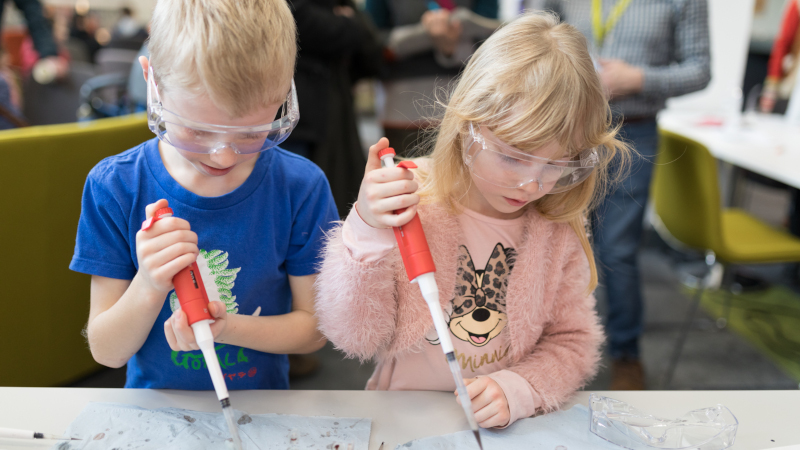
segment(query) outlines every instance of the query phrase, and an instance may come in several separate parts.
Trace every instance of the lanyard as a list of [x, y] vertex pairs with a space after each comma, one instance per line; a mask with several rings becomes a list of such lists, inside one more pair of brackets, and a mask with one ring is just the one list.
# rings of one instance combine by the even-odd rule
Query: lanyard
[[598, 48], [602, 47], [606, 34], [610, 32], [614, 27], [619, 19], [623, 14], [630, 4], [631, 0], [618, 0], [618, 1], [613, 8], [604, 24], [602, 20], [602, 0], [592, 0], [592, 16], [593, 32], [596, 44]]

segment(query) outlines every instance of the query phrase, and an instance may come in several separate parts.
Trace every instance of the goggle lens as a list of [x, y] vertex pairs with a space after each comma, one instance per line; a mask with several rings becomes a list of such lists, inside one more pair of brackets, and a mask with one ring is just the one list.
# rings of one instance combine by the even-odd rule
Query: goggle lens
[[470, 124], [470, 135], [466, 143], [465, 162], [474, 176], [497, 186], [508, 188], [520, 188], [531, 183], [537, 183], [540, 190], [544, 190], [548, 193], [559, 193], [570, 189], [586, 179], [594, 169], [598, 159], [596, 153], [593, 149], [582, 152], [578, 157], [570, 160], [550, 160], [525, 153], [503, 143], [493, 136], [487, 137], [488, 133], [482, 133], [478, 126]]
[[148, 126], [160, 139], [172, 146], [189, 152], [205, 154], [214, 153], [223, 148], [232, 148], [236, 153], [249, 154], [260, 152], [276, 147], [287, 139], [299, 120], [299, 109], [294, 80], [285, 102], [282, 106], [280, 119], [265, 125], [250, 127], [232, 127], [201, 123], [185, 118], [163, 108], [155, 81], [152, 66], [148, 74]]

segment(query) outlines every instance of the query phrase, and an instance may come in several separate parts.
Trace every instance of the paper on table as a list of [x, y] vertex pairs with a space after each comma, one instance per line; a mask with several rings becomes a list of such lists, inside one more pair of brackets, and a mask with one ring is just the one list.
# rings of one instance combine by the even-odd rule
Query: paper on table
[[[480, 429], [484, 450], [529, 450], [533, 449], [552, 450], [562, 446], [570, 450], [620, 450], [621, 447], [614, 445], [591, 433], [589, 429], [590, 413], [585, 405], [577, 405], [568, 410], [556, 412], [533, 418], [521, 419], [505, 429], [500, 430], [490, 429]], [[462, 431], [455, 433], [441, 436], [419, 439], [397, 446], [396, 450], [428, 450], [471, 449], [476, 448], [472, 431]]]
[[[233, 448], [225, 443], [229, 438], [229, 431], [221, 413], [200, 412], [174, 408], [148, 409], [135, 406], [111, 403], [90, 403], [65, 431], [65, 435], [82, 438], [84, 440], [62, 442], [54, 446], [52, 450], [132, 449], [173, 449], [177, 450]], [[285, 450], [293, 447], [331, 449], [337, 444], [344, 450], [352, 443], [355, 450], [368, 450], [371, 420], [364, 418], [311, 417], [273, 414], [250, 415], [234, 411], [245, 450]]]

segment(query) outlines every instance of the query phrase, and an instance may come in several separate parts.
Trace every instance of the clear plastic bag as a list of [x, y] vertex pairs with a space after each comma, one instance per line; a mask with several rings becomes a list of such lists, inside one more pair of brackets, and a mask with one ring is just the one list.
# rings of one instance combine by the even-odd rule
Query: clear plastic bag
[[612, 443], [633, 450], [670, 449], [723, 450], [733, 445], [739, 422], [727, 407], [720, 405], [691, 411], [676, 419], [664, 419], [647, 414], [626, 403], [592, 393], [589, 404], [591, 414], [590, 425], [591, 432]]

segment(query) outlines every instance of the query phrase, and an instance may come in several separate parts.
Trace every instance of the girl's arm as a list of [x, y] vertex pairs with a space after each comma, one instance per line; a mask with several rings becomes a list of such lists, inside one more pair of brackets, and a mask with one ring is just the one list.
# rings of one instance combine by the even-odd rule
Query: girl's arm
[[324, 250], [324, 260], [317, 281], [316, 313], [319, 321], [319, 328], [325, 336], [349, 357], [357, 357], [362, 360], [370, 359], [389, 346], [394, 334], [395, 320], [397, 309], [396, 297], [395, 268], [398, 263], [397, 255], [393, 253], [376, 261], [364, 262], [357, 260], [345, 244], [343, 237], [343, 226], [338, 226], [331, 232]]
[[[550, 317], [532, 353], [507, 369], [524, 378], [538, 395], [536, 408], [547, 412], [555, 410], [566, 401], [596, 373], [601, 354], [600, 349], [604, 338], [601, 324], [596, 312], [594, 295], [585, 293], [591, 276], [586, 255], [576, 237], [569, 239], [565, 251], [565, 261], [560, 270], [560, 282], [554, 291], [556, 295], [547, 302], [551, 311], [540, 311]], [[515, 399], [509, 397], [509, 402], [513, 403]]]
[[[393, 338], [397, 311], [395, 269], [399, 263], [398, 251], [391, 252], [391, 245], [375, 245], [373, 251], [366, 252], [358, 249], [359, 237], [370, 235], [378, 241], [392, 241], [390, 227], [406, 225], [416, 213], [419, 197], [415, 192], [418, 187], [410, 171], [400, 168], [382, 168], [378, 153], [389, 146], [388, 140], [383, 138], [376, 144], [371, 146], [358, 199], [345, 224], [337, 226], [328, 236], [323, 255], [323, 261], [317, 284], [317, 313], [320, 329], [327, 338], [350, 357], [357, 357], [363, 360], [370, 359], [389, 346]], [[362, 221], [361, 231], [347, 228]], [[406, 207], [403, 213], [395, 215], [393, 211]]]

